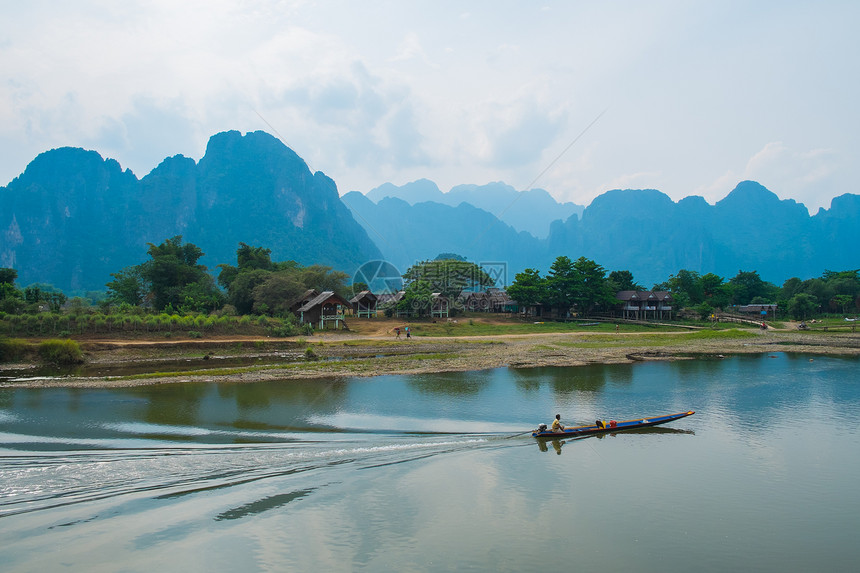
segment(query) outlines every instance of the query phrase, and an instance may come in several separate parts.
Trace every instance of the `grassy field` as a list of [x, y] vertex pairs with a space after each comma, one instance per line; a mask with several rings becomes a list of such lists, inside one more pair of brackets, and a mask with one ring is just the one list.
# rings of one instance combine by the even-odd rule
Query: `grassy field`
[[616, 334], [616, 324], [619, 333], [668, 332], [703, 328], [713, 331], [742, 328], [754, 329], [756, 325], [747, 325], [732, 323], [716, 323], [687, 321], [664, 324], [652, 323], [648, 324], [619, 321], [615, 322], [605, 322], [594, 320], [580, 320], [564, 322], [554, 321], [526, 320], [498, 315], [476, 314], [447, 319], [400, 319], [386, 318], [364, 319], [350, 319], [349, 324], [352, 333], [360, 335], [388, 335], [395, 338], [395, 328], [400, 328], [401, 338], [405, 338], [404, 327], [409, 325], [412, 336], [419, 337], [473, 336], [485, 336], [560, 333], [597, 333]]

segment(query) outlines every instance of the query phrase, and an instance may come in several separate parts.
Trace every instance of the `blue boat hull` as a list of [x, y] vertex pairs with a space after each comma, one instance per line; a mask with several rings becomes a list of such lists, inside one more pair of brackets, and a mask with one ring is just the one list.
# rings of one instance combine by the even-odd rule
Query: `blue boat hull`
[[536, 430], [532, 432], [532, 437], [539, 438], [555, 438], [572, 437], [596, 434], [609, 433], [650, 427], [659, 425], [674, 421], [691, 415], [695, 413], [694, 410], [675, 414], [617, 422], [612, 427], [608, 421], [604, 427], [596, 424], [584, 426], [569, 427], [559, 432], [554, 432], [550, 430], [542, 431]]

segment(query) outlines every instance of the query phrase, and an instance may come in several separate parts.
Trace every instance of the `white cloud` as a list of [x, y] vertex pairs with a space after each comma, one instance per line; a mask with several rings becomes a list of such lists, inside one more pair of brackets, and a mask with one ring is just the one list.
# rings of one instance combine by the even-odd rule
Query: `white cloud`
[[860, 118], [853, 110], [860, 95], [860, 40], [850, 27], [860, 14], [860, 4], [824, 3], [812, 11], [791, 3], [689, 5], [663, 0], [645, 6], [633, 2], [611, 5], [558, 2], [468, 6], [443, 0], [432, 4], [269, 1], [107, 2], [82, 0], [74, 3], [30, 2], [5, 6], [0, 42], [0, 185], [14, 178], [39, 152], [61, 145], [85, 146], [114, 157], [142, 177], [163, 158], [180, 152], [199, 160], [209, 136], [223, 130], [275, 129], [310, 164], [332, 176], [342, 190], [367, 190], [389, 180], [399, 184], [425, 176], [442, 186], [502, 180], [519, 187], [530, 184], [601, 109], [612, 110], [536, 183], [557, 197], [585, 204], [610, 187], [654, 187], [677, 199], [696, 192], [714, 203], [745, 178], [758, 180], [783, 198], [793, 198], [814, 209], [840, 193], [857, 192]]

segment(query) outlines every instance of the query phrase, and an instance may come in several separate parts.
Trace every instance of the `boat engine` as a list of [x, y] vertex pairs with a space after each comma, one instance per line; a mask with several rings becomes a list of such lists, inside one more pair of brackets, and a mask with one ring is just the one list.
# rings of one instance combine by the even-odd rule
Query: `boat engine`
[[543, 432], [545, 432], [547, 429], [547, 425], [545, 424], [539, 424], [537, 431], [538, 433]]

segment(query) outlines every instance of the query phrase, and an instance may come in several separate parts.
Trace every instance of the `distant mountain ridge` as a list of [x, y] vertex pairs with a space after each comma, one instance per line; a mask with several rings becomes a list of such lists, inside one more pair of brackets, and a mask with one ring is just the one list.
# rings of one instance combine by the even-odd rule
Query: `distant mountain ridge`
[[580, 216], [585, 207], [570, 202], [558, 203], [547, 191], [540, 189], [518, 191], [513, 187], [502, 182], [495, 182], [484, 185], [465, 184], [456, 186], [446, 193], [442, 192], [434, 182], [425, 178], [400, 186], [386, 183], [368, 192], [367, 197], [376, 203], [387, 197], [400, 199], [412, 205], [429, 201], [455, 207], [464, 202], [490, 213], [505, 223], [520, 231], [525, 231], [538, 238], [547, 238], [551, 224], [554, 220], [566, 220], [572, 215]]
[[[744, 181], [714, 206], [694, 195], [675, 202], [658, 190], [611, 190], [597, 197], [588, 207], [561, 218], [562, 206], [542, 190], [518, 191], [503, 183], [458, 186], [443, 194], [432, 181], [420, 180], [403, 186], [383, 185], [366, 195], [353, 191], [339, 198], [335, 182], [320, 172], [312, 173], [302, 159], [273, 136], [258, 131], [244, 135], [234, 131], [213, 135], [200, 162], [180, 155], [167, 158], [142, 179], [94, 151], [72, 148], [53, 149], [36, 157], [19, 177], [0, 189], [0, 266], [17, 268], [21, 285], [45, 281], [65, 290], [103, 290], [110, 273], [146, 260], [146, 242], [157, 243], [178, 234], [204, 249], [203, 264], [234, 263], [239, 241], [272, 249], [272, 259], [324, 264], [349, 272], [368, 261], [386, 259], [403, 271], [416, 262], [448, 251], [487, 266], [503, 285], [525, 268], [537, 268], [545, 275], [556, 256], [588, 257], [610, 270], [629, 270], [647, 288], [682, 269], [731, 277], [741, 271], [757, 270], [763, 279], [780, 284], [789, 277], [813, 278], [828, 270], [860, 269], [860, 195], [845, 194], [833, 199], [830, 207], [811, 216], [802, 204], [780, 198], [756, 182]], [[511, 216], [531, 209], [541, 211], [535, 221], [549, 229], [539, 237], [510, 222]]]
[[780, 284], [789, 277], [809, 278], [819, 276], [826, 270], [860, 269], [860, 256], [855, 246], [860, 244], [860, 195], [845, 194], [832, 200], [831, 209], [822, 209], [812, 217], [803, 205], [791, 200], [782, 200], [757, 182], [743, 181], [722, 200], [711, 206], [702, 197], [692, 196], [676, 202], [658, 190], [611, 190], [597, 197], [581, 214], [553, 222], [547, 239], [540, 239], [493, 220], [490, 214], [480, 210], [471, 211], [471, 220], [465, 217], [464, 205], [454, 207], [433, 203], [410, 204], [396, 199], [383, 199], [377, 204], [354, 191], [342, 197], [388, 258], [397, 266], [405, 268], [417, 260], [433, 257], [437, 252], [456, 252], [477, 263], [505, 264], [508, 281], [525, 268], [536, 268], [545, 274], [556, 256], [589, 257], [609, 270], [630, 270], [637, 280], [649, 287], [684, 268], [702, 273], [713, 272], [729, 279], [742, 270], [756, 270], [764, 279]]
[[211, 268], [220, 263], [234, 263], [239, 241], [271, 249], [273, 260], [296, 260], [303, 264], [321, 263], [349, 272], [367, 260], [381, 258], [381, 253], [339, 199], [335, 183], [321, 172], [311, 173], [304, 161], [277, 139], [263, 131], [245, 134], [233, 131], [212, 135], [200, 163], [180, 155], [168, 158], [140, 180], [129, 170], [123, 171], [116, 160], [102, 158], [97, 152], [74, 148], [60, 148], [40, 154], [19, 177], [0, 190], [0, 266], [17, 268], [20, 283], [47, 282], [65, 290], [103, 290], [110, 273], [146, 260], [146, 242], [158, 243], [177, 234], [201, 247], [207, 255], [200, 261]]

